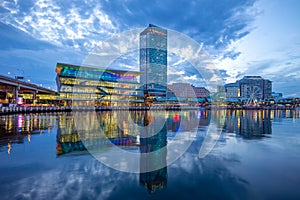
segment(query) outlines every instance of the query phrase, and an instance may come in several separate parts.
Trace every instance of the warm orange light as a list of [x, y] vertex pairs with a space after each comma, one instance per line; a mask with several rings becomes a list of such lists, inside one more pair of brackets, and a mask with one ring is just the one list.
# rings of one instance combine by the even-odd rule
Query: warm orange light
[[28, 142], [30, 142], [31, 138], [30, 132], [28, 132], [28, 138], [27, 136]]
[[8, 149], [7, 152], [10, 156], [11, 149], [11, 145], [9, 141], [8, 145]]

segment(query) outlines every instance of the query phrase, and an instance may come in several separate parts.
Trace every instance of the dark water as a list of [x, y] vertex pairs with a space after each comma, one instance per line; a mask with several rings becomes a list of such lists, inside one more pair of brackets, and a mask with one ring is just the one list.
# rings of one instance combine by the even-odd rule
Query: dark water
[[[0, 199], [7, 199], [300, 199], [300, 111], [250, 111], [195, 111], [173, 112], [122, 112], [38, 114], [0, 116]], [[131, 160], [122, 154], [115, 153], [117, 149], [127, 153], [140, 156], [138, 160]], [[178, 159], [170, 164], [170, 157], [180, 151]], [[114, 162], [113, 168], [107, 166], [106, 160]], [[143, 173], [122, 172], [130, 170]], [[142, 158], [142, 154], [152, 155]]]

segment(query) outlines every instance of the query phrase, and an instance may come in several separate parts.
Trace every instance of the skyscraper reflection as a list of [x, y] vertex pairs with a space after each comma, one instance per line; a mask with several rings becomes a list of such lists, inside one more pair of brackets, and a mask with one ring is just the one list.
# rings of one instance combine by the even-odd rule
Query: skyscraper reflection
[[[76, 128], [73, 117], [69, 115], [61, 115], [59, 119], [59, 123], [57, 135], [57, 154], [67, 154], [74, 152], [90, 150], [99, 152], [103, 151], [107, 152], [111, 150], [113, 146], [134, 153], [139, 154], [139, 166], [140, 170], [139, 179], [139, 183], [147, 189], [149, 193], [154, 193], [161, 190], [167, 186], [168, 173], [167, 164], [167, 145], [168, 141], [181, 140], [192, 140], [186, 133], [198, 130], [197, 137], [204, 137], [211, 120], [216, 124], [223, 124], [226, 115], [226, 120], [224, 129], [229, 133], [234, 133], [238, 136], [244, 137], [248, 139], [256, 138], [260, 138], [271, 133], [271, 114], [267, 111], [230, 111], [223, 110], [214, 112], [208, 111], [193, 111], [171, 112], [149, 111], [116, 111], [112, 112], [82, 113], [79, 116], [81, 125]], [[204, 140], [198, 139], [199, 143], [188, 151], [197, 153]]]
[[[167, 151], [166, 144], [167, 146], [167, 131], [166, 120], [158, 116], [153, 116], [154, 113], [145, 112], [144, 119], [142, 125], [147, 127], [143, 133], [141, 133], [140, 146], [141, 157], [140, 158], [140, 166], [141, 170], [140, 177], [140, 184], [146, 187], [150, 193], [152, 193], [159, 189], [163, 189], [167, 184], [167, 165], [166, 161]], [[160, 131], [156, 133], [155, 128], [155, 123], [154, 126], [149, 126], [151, 117], [159, 118], [155, 120], [165, 120], [164, 124]]]

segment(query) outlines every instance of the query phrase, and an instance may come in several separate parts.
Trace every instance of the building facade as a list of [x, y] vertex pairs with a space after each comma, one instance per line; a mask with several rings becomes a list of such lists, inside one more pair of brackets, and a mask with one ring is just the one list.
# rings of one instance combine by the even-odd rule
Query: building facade
[[224, 86], [226, 95], [226, 98], [239, 98], [240, 96], [240, 91], [239, 84], [237, 83], [231, 83], [227, 84]]
[[150, 97], [166, 96], [167, 76], [167, 30], [151, 24], [150, 23], [148, 27], [140, 33], [140, 70], [141, 74], [140, 78], [140, 82], [146, 92], [144, 93]]
[[178, 97], [189, 98], [207, 98], [210, 94], [210, 92], [204, 87], [197, 87], [192, 85], [188, 83], [174, 83], [169, 85], [168, 84], [168, 89], [172, 92]]
[[194, 91], [197, 98], [206, 98], [210, 96], [210, 91], [208, 90], [204, 87], [199, 87], [193, 86]]
[[260, 76], [244, 76], [239, 82], [241, 94], [241, 98], [251, 99], [262, 100], [269, 98], [271, 98], [272, 94], [272, 83], [270, 80], [264, 79]]
[[137, 80], [140, 74], [139, 72], [129, 71], [113, 70], [96, 68], [86, 67], [57, 63], [56, 70], [57, 75], [56, 79], [58, 92], [60, 96], [60, 100], [67, 104], [89, 106], [122, 106], [139, 105], [144, 102], [144, 97], [143, 92]]
[[173, 92], [176, 97], [186, 98], [195, 97], [196, 97], [195, 90], [194, 92], [194, 88], [191, 84], [187, 83], [175, 83], [168, 85], [168, 89], [169, 89]]
[[227, 101], [230, 99], [238, 99], [241, 101], [260, 101], [268, 99], [272, 97], [272, 82], [269, 80], [265, 79], [260, 76], [245, 76], [241, 79], [234, 83], [230, 83], [225, 85], [225, 89]]

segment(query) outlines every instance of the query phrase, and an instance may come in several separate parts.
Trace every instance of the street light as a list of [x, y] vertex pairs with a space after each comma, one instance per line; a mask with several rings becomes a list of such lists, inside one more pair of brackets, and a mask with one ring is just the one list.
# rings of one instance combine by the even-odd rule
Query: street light
[[14, 73], [13, 73], [9, 71], [7, 74], [10, 75], [14, 75], [15, 79], [18, 80], [23, 80], [24, 78], [24, 74], [23, 72], [23, 76], [19, 76]]

